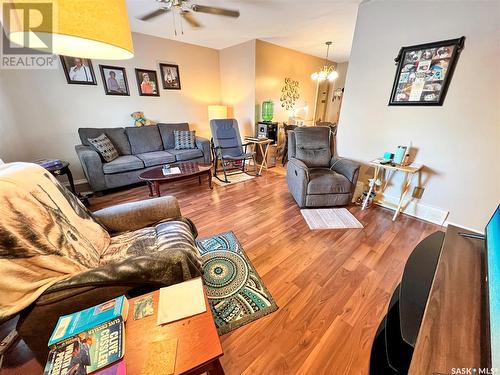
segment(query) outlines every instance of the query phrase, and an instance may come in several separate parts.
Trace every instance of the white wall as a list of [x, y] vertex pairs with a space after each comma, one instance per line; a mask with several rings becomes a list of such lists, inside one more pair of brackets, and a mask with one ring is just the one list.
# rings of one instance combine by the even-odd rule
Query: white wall
[[16, 119], [16, 113], [12, 111], [12, 107], [10, 97], [8, 94], [7, 90], [1, 89], [6, 86], [0, 71], [0, 158], [5, 162], [20, 159], [23, 149], [23, 144], [20, 138], [19, 130]]
[[[500, 200], [500, 117], [499, 113], [500, 95], [500, 3], [496, 1], [372, 1], [360, 5], [349, 66], [344, 99], [341, 112], [338, 138], [340, 155], [368, 161], [411, 140], [413, 145], [418, 148], [417, 162], [424, 164], [428, 168], [424, 176], [425, 191], [420, 203], [450, 211], [448, 221], [480, 231]], [[460, 57], [443, 106], [431, 107], [400, 107], [387, 105], [396, 69], [393, 60], [401, 47], [459, 37], [466, 36], [465, 47]], [[387, 194], [397, 195], [397, 184]]]
[[219, 51], [221, 86], [221, 102], [229, 107], [228, 117], [233, 117], [237, 119], [241, 135], [253, 135], [254, 131], [255, 93], [255, 78], [256, 70], [255, 45], [256, 41], [252, 40], [247, 42], [223, 49]]
[[[61, 67], [57, 70], [0, 70], [0, 107], [2, 116], [0, 121], [0, 158], [8, 161], [21, 160], [25, 161], [43, 157], [53, 157], [70, 161], [72, 171], [76, 179], [82, 178], [83, 174], [74, 149], [75, 145], [81, 143], [76, 130], [80, 127], [105, 127], [134, 126], [130, 114], [135, 111], [144, 111], [147, 118], [165, 122], [189, 122], [199, 135], [210, 137], [208, 123], [208, 105], [218, 103], [220, 99], [219, 58], [217, 50], [192, 45], [175, 41], [134, 33], [135, 58], [124, 61], [93, 61], [93, 66], [98, 82], [97, 86], [71, 85], [67, 83]], [[160, 90], [160, 97], [140, 97], [138, 92], [134, 68], [140, 68], [156, 70], [159, 78], [159, 62], [179, 64], [182, 90]], [[130, 93], [128, 97], [105, 95], [98, 64], [121, 66], [126, 67]]]

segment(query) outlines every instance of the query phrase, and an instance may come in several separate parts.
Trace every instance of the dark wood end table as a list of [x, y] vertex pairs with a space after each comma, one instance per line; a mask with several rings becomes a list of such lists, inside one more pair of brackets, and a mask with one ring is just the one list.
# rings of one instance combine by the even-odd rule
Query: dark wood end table
[[171, 168], [178, 167], [181, 173], [168, 175], [164, 175], [162, 170], [163, 166], [159, 166], [149, 170], [139, 175], [139, 179], [146, 181], [149, 187], [150, 197], [156, 196], [161, 197], [160, 188], [160, 184], [164, 183], [177, 181], [197, 177], [201, 186], [201, 177], [205, 174], [208, 178], [208, 184], [210, 189], [212, 189], [212, 172], [211, 174], [212, 164], [205, 164], [194, 162], [181, 162], [177, 163], [171, 164]]
[[47, 167], [45, 169], [55, 176], [57, 176], [66, 175], [68, 179], [70, 186], [71, 192], [76, 195], [77, 195], [75, 188], [73, 177], [71, 171], [69, 167], [70, 164], [66, 161], [61, 161], [62, 165]]
[[138, 320], [134, 320], [134, 301], [144, 296], [135, 297], [129, 300], [129, 312], [125, 327], [126, 332], [125, 337], [125, 360], [127, 374], [140, 374], [147, 357], [148, 347], [151, 342], [174, 337], [178, 339], [174, 374], [201, 374], [207, 371], [209, 375], [224, 375], [219, 359], [223, 354], [219, 337], [213, 319], [208, 300], [205, 293], [206, 312], [160, 326], [156, 324], [159, 298], [159, 291], [150, 293], [153, 297], [154, 314]]

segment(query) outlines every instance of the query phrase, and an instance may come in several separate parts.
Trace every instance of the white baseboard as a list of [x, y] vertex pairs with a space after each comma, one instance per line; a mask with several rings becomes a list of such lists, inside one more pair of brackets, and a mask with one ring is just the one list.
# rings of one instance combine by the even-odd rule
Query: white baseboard
[[464, 226], [463, 225], [448, 221], [447, 219], [443, 225], [443, 226], [447, 227], [448, 225], [452, 225], [456, 227], [462, 228], [462, 229], [470, 231], [483, 235], [485, 234], [484, 231], [482, 231]]
[[[443, 226], [448, 216], [449, 212], [439, 208], [419, 203], [412, 199], [409, 203], [405, 201], [403, 205], [402, 213], [439, 225]], [[374, 203], [383, 207], [391, 209], [396, 211], [399, 201], [399, 197], [387, 195], [382, 195], [384, 196], [380, 199], [375, 198]]]
[[88, 182], [84, 177], [83, 179], [79, 179], [74, 181], [75, 186], [76, 185], [87, 184]]
[[[74, 180], [74, 184], [75, 186], [85, 184], [89, 183], [88, 182], [85, 178], [81, 179]], [[62, 184], [66, 187], [69, 187], [70, 185], [68, 181], [66, 181]]]

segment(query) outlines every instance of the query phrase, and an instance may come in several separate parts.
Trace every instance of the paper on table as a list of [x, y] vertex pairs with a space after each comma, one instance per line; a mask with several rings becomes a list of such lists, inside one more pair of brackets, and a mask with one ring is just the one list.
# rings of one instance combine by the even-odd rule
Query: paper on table
[[171, 168], [170, 168], [169, 172], [165, 173], [165, 171], [163, 171], [164, 176], [165, 175], [180, 174], [181, 172], [179, 167], [173, 167]]
[[205, 298], [201, 278], [196, 278], [185, 282], [160, 289], [157, 320], [157, 324], [161, 325], [191, 316], [205, 312], [206, 310]]

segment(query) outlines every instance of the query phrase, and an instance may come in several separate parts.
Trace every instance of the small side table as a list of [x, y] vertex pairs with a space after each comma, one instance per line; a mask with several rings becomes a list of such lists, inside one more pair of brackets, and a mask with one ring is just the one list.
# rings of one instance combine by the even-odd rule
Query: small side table
[[69, 167], [69, 163], [65, 161], [62, 161], [62, 167], [61, 165], [54, 167], [48, 167], [44, 169], [47, 169], [52, 175], [57, 176], [66, 175], [68, 179], [70, 185], [70, 189], [73, 194], [77, 195], [75, 188], [73, 177], [71, 171]]
[[156, 325], [159, 299], [159, 291], [150, 292], [153, 298], [154, 314], [138, 320], [134, 320], [134, 301], [144, 296], [135, 297], [129, 300], [129, 311], [128, 318], [125, 324], [125, 361], [127, 369], [127, 374], [140, 374], [147, 355], [148, 346], [150, 342], [176, 337], [178, 341], [174, 375], [183, 374], [196, 375], [206, 372], [210, 375], [225, 375], [219, 360], [223, 353], [220, 341], [206, 295], [205, 300], [207, 310], [203, 313], [160, 326]]
[[[362, 211], [366, 208], [370, 196], [375, 186], [375, 182], [378, 178], [379, 174], [381, 170], [387, 170], [391, 172], [391, 177], [394, 172], [400, 171], [405, 174], [403, 181], [400, 195], [398, 205], [393, 216], [392, 221], [395, 221], [399, 213], [400, 213], [403, 201], [411, 185], [412, 180], [414, 175], [420, 172], [423, 167], [423, 165], [413, 163], [409, 165], [405, 166], [401, 165], [381, 164], [379, 160], [376, 159], [369, 162], [369, 165], [374, 167], [375, 169], [372, 183], [370, 185], [369, 191], [366, 197], [363, 202], [362, 207]], [[387, 184], [388, 178], [386, 182], [382, 191], [384, 190]]]
[[[268, 152], [270, 144], [274, 142], [274, 140], [270, 139], [266, 139], [258, 140], [245, 138], [244, 140], [246, 143], [253, 144], [255, 148], [256, 146], [257, 148], [258, 146], [262, 156], [262, 162], [258, 171], [257, 176], [261, 176], [263, 167], [265, 167], [267, 171], [268, 170], [267, 159]], [[262, 147], [265, 146], [265, 148]]]

